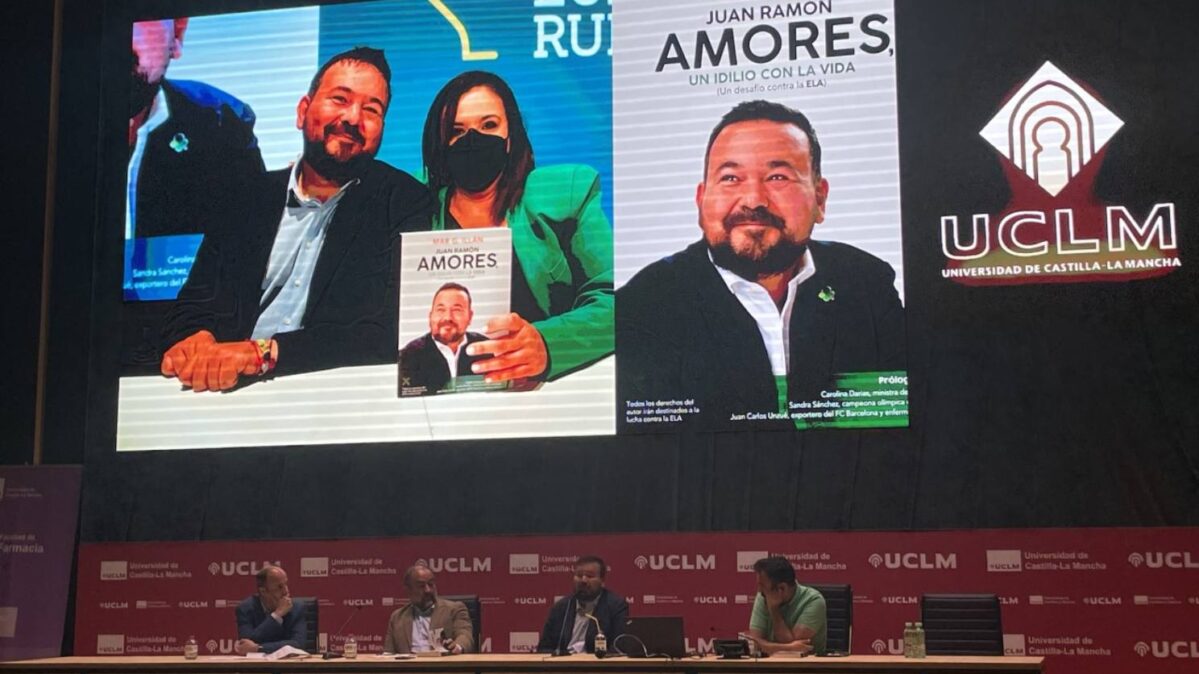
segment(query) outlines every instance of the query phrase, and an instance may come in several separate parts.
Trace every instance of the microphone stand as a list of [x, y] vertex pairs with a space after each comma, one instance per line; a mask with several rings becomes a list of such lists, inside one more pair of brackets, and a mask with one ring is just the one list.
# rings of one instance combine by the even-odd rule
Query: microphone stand
[[326, 644], [327, 648], [321, 656], [323, 660], [328, 660], [338, 658], [342, 658], [343, 654], [333, 653], [331, 644], [333, 640], [340, 636], [342, 632], [354, 618], [361, 609], [362, 605], [358, 605], [334, 635]]

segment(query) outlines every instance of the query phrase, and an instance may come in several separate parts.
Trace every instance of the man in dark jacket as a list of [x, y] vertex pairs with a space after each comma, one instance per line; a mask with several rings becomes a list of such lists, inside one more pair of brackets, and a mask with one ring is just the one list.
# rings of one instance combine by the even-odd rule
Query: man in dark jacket
[[287, 575], [281, 567], [267, 565], [256, 573], [257, 592], [244, 600], [235, 609], [238, 635], [235, 649], [238, 654], [257, 652], [271, 653], [284, 646], [302, 648], [307, 635], [307, 618], [304, 604], [294, 604], [289, 592]]
[[611, 649], [615, 644], [615, 640], [624, 633], [628, 617], [628, 605], [625, 599], [605, 587], [607, 567], [601, 558], [594, 556], [582, 556], [575, 561], [573, 575], [574, 593], [556, 602], [551, 609], [542, 630], [538, 646], [538, 652], [564, 654], [568, 653], [595, 652], [595, 637], [601, 629]]
[[297, 125], [304, 137], [303, 157], [290, 169], [266, 174], [263, 184], [251, 186], [245, 217], [207, 234], [190, 275], [164, 327], [164, 342], [172, 345], [162, 357], [161, 372], [195, 391], [232, 389], [244, 378], [290, 374], [337, 367], [394, 362], [397, 344], [397, 290], [395, 261], [401, 232], [427, 228], [434, 203], [426, 188], [409, 175], [374, 159], [382, 140], [384, 116], [390, 99], [390, 69], [381, 51], [362, 46], [334, 56], [322, 66], [297, 107]]

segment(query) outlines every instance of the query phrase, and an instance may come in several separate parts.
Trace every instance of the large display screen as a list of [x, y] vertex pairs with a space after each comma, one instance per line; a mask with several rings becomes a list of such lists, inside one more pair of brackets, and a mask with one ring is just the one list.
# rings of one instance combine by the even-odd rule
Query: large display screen
[[117, 449], [135, 450], [764, 429], [904, 427], [907, 410], [895, 21], [892, 0], [747, 5], [685, 2], [382, 0], [142, 22], [133, 24], [128, 169], [124, 229], [122, 372], [119, 387]]

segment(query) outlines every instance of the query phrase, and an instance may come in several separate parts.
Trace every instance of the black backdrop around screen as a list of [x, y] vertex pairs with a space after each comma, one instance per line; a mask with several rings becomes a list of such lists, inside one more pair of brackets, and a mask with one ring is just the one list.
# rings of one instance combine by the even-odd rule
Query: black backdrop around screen
[[[899, 430], [738, 433], [133, 453], [115, 454], [115, 335], [120, 272], [116, 238], [100, 226], [120, 218], [125, 150], [122, 134], [128, 67], [128, 21], [136, 15], [281, 7], [279, 2], [129, 3], [67, 1], [45, 447], [49, 462], [85, 462], [82, 539], [93, 541], [644, 531], [878, 529], [1199, 524], [1199, 180], [1199, 54], [1191, 35], [1199, 15], [1190, 2], [899, 0], [897, 20], [911, 427]], [[969, 288], [941, 279], [940, 216], [998, 211], [1008, 197], [994, 153], [977, 136], [1008, 93], [1047, 59], [1096, 89], [1126, 123], [1111, 143], [1097, 186], [1103, 199], [1137, 208], [1165, 200], [1176, 203], [1183, 267], [1160, 279], [1132, 282]]]

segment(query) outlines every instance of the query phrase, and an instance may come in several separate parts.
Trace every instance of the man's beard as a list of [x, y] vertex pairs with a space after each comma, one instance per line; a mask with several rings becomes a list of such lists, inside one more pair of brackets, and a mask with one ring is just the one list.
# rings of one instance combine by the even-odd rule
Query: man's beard
[[[724, 240], [714, 245], [709, 242], [709, 249], [716, 264], [747, 280], [755, 281], [762, 276], [782, 273], [791, 268], [807, 251], [807, 242], [797, 242], [787, 238], [783, 219], [762, 206], [752, 210], [745, 209], [729, 214], [722, 223], [726, 235]], [[772, 246], [764, 250], [741, 253], [734, 250], [731, 242], [732, 232], [735, 226], [745, 222], [756, 222], [778, 229], [781, 235], [778, 241]]]
[[331, 155], [326, 151], [325, 144], [329, 136], [335, 133], [350, 135], [364, 143], [360, 131], [355, 127], [337, 122], [326, 125], [320, 139], [312, 140], [305, 137], [303, 155], [303, 160], [320, 175], [327, 179], [343, 183], [363, 175], [376, 153], [364, 151], [346, 160], [341, 160]]
[[444, 321], [438, 325], [436, 331], [433, 333], [434, 339], [448, 346], [463, 339], [463, 332], [458, 330], [456, 325], [450, 324], [451, 329], [448, 333], [447, 337], [442, 328], [447, 324]]

